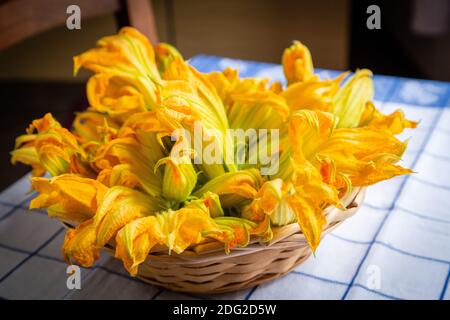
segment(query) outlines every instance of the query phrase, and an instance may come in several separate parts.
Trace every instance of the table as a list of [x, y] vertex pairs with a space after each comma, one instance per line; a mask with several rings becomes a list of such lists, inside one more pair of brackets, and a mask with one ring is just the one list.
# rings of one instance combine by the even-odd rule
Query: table
[[[405, 177], [399, 177], [373, 186], [368, 189], [365, 201], [360, 211], [325, 238], [317, 250], [316, 255], [284, 277], [249, 290], [214, 296], [179, 294], [151, 286], [129, 276], [118, 261], [104, 254], [95, 267], [81, 270], [81, 289], [68, 290], [66, 283], [68, 278], [67, 267], [61, 256], [60, 248], [64, 235], [63, 229], [58, 221], [47, 218], [44, 211], [27, 211], [28, 203], [36, 194], [29, 192], [29, 176], [25, 176], [0, 194], [0, 297], [6, 299], [367, 299], [449, 299], [450, 249], [450, 83], [375, 75], [375, 104], [386, 113], [402, 107], [409, 119], [422, 120], [417, 130], [408, 130], [401, 135], [402, 139], [410, 139], [408, 149], [404, 156], [403, 165], [413, 168], [416, 173]], [[283, 76], [281, 66], [202, 55], [191, 58], [190, 63], [204, 72], [231, 67], [239, 68], [241, 76], [260, 76], [282, 81]], [[321, 77], [335, 77], [339, 72], [327, 70], [317, 70]]]

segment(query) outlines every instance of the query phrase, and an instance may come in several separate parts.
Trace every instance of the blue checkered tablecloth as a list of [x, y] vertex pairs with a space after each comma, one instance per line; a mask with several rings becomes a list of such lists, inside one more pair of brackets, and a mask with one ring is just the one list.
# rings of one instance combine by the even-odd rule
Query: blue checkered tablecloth
[[[418, 129], [406, 131], [400, 138], [410, 140], [403, 164], [414, 169], [415, 174], [386, 181], [369, 188], [362, 209], [325, 238], [317, 250], [316, 255], [284, 277], [249, 290], [215, 296], [198, 296], [175, 293], [145, 284], [129, 276], [118, 261], [104, 254], [95, 267], [81, 270], [81, 289], [69, 290], [66, 284], [67, 276], [65, 262], [61, 259], [60, 247], [65, 233], [59, 222], [48, 218], [43, 211], [28, 212], [27, 208], [30, 200], [35, 194], [29, 192], [29, 176], [24, 177], [0, 194], [0, 298], [8, 299], [223, 299], [450, 299], [450, 291], [448, 287], [450, 272], [450, 83], [410, 79], [375, 75], [376, 92], [375, 103], [384, 113], [400, 108], [404, 110], [408, 118], [421, 121]], [[231, 67], [239, 68], [241, 76], [268, 77], [275, 80], [283, 80], [282, 68], [278, 65], [252, 62], [209, 56], [195, 56], [190, 62], [201, 71], [206, 72]], [[321, 77], [333, 77], [339, 73], [334, 71], [318, 70]]]

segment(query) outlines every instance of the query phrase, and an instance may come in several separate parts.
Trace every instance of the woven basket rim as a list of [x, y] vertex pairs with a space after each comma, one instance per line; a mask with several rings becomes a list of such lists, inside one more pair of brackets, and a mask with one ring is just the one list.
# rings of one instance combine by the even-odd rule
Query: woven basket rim
[[[281, 242], [285, 239], [295, 234], [299, 234], [298, 242], [307, 242], [297, 222], [294, 222], [280, 227], [272, 226], [273, 236], [272, 240], [263, 244], [256, 236], [252, 236], [248, 245], [244, 247], [235, 247], [231, 249], [230, 253], [226, 254], [222, 243], [214, 239], [206, 238], [201, 242], [192, 245], [186, 248], [184, 252], [178, 254], [173, 252], [169, 254], [167, 246], [157, 245], [149, 252], [149, 256], [164, 257], [162, 256], [178, 257], [182, 261], [191, 261], [197, 257], [208, 255], [212, 253], [216, 253], [221, 251], [224, 256], [231, 255], [240, 255], [250, 251], [269, 250], [278, 249], [277, 244]], [[334, 206], [329, 206], [323, 210], [327, 219], [327, 223], [322, 233], [322, 237], [335, 228], [344, 220], [353, 215], [356, 212], [347, 210], [355, 206], [360, 206], [364, 197], [366, 188], [364, 187], [353, 188], [353, 189], [347, 196], [341, 199], [342, 206], [345, 210], [339, 210]], [[115, 244], [114, 239], [102, 248], [114, 254]], [[73, 222], [65, 221], [61, 221], [64, 227], [71, 229], [76, 227]], [[209, 246], [210, 250], [198, 249], [204, 246]], [[329, 216], [334, 212], [338, 212], [338, 215]]]
[[[229, 253], [225, 252], [223, 244], [214, 240], [191, 246], [179, 254], [173, 253], [169, 254], [167, 248], [162, 246], [150, 252], [145, 260], [139, 267], [137, 277], [146, 283], [162, 287], [174, 291], [207, 294], [215, 294], [247, 289], [283, 276], [308, 259], [313, 252], [296, 222], [282, 227], [274, 227], [274, 237], [270, 243], [260, 243], [257, 238], [252, 238], [248, 246], [241, 248], [232, 248]], [[365, 192], [365, 188], [355, 188], [348, 196], [341, 199], [342, 209], [331, 206], [323, 210], [327, 221], [321, 236], [324, 236], [357, 211], [361, 206]], [[115, 253], [114, 242], [106, 245], [103, 249], [114, 257]], [[210, 250], [196, 251], [196, 247], [210, 245]], [[67, 227], [73, 227], [72, 225], [62, 222]]]

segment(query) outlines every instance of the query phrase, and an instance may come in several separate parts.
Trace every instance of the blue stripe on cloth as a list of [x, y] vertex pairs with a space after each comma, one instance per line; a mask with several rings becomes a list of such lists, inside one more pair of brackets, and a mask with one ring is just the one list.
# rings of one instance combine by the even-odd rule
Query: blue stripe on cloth
[[[372, 248], [375, 241], [389, 217], [391, 213], [395, 207], [397, 201], [402, 193], [410, 175], [408, 175], [402, 182], [391, 206], [388, 212], [383, 219], [376, 231], [374, 236], [356, 270], [349, 285], [348, 286], [342, 297], [342, 300], [346, 298], [358, 275], [362, 266], [367, 258]], [[414, 159], [411, 168], [414, 169], [421, 155], [433, 133], [433, 130], [430, 130], [427, 134], [422, 144], [419, 152]], [[440, 109], [437, 113], [433, 120], [434, 128], [439, 120], [442, 114], [444, 109]]]
[[[97, 269], [102, 270], [110, 274], [112, 274], [128, 280], [148, 285], [149, 284], [140, 279], [135, 277], [131, 277], [130, 275], [119, 272], [111, 269], [102, 265], [96, 265], [91, 268], [87, 268], [91, 271]], [[11, 251], [29, 255], [29, 256], [33, 255], [33, 252], [32, 252], [18, 248], [2, 244], [0, 244], [0, 248], [3, 248]], [[61, 259], [47, 255], [38, 253], [35, 253], [34, 256], [53, 261], [58, 262], [63, 264], [67, 264], [67, 262]], [[50, 240], [50, 241], [54, 239], [53, 236]], [[24, 263], [20, 263], [21, 266]], [[44, 244], [47, 245], [48, 243]]]
[[326, 278], [303, 272], [294, 270], [294, 271], [290, 272], [293, 274], [301, 275], [314, 279], [338, 285], [342, 285], [344, 286], [348, 285], [347, 283], [339, 281]]
[[372, 289], [369, 288], [365, 286], [358, 283], [357, 283], [352, 286], [354, 287], [358, 287], [370, 292], [374, 293], [383, 297], [394, 300], [405, 300], [388, 294], [383, 293], [379, 291]]
[[434, 158], [443, 160], [448, 161], [450, 162], [450, 156], [444, 155], [439, 155], [429, 151], [427, 151], [426, 150], [422, 153], [425, 154], [432, 156], [430, 157], [434, 157]]
[[355, 244], [364, 245], [369, 245], [373, 243], [380, 245], [389, 249], [396, 252], [416, 258], [434, 262], [446, 264], [450, 264], [450, 261], [446, 260], [438, 259], [413, 253], [397, 248], [391, 245], [384, 242], [377, 240], [373, 241], [362, 241], [354, 240], [331, 233], [329, 236], [334, 237], [347, 242]]
[[420, 259], [429, 261], [438, 262], [436, 263], [450, 264], [450, 261], [446, 260], [438, 259], [431, 257], [421, 255], [408, 252], [404, 250], [400, 249], [388, 244], [381, 241], [375, 240], [374, 243], [385, 247], [393, 251], [406, 255]]
[[436, 130], [438, 132], [450, 135], [450, 130], [445, 128], [437, 127]]
[[42, 244], [34, 251], [30, 254], [18, 264], [9, 271], [2, 277], [0, 279], [0, 283], [1, 283], [17, 270], [34, 256], [61, 233], [64, 229], [62, 226], [61, 228]]
[[411, 179], [412, 179], [426, 185], [434, 187], [445, 190], [450, 190], [450, 186], [440, 184], [424, 180], [425, 179], [420, 178], [417, 176], [411, 175]]
[[31, 199], [36, 194], [30, 194], [22, 201], [18, 204], [14, 205], [10, 205], [12, 208], [0, 218], [0, 222], [4, 221], [5, 220], [9, 217], [18, 209], [22, 209], [25, 203]]
[[441, 300], [443, 300], [445, 296], [448, 286], [448, 284], [450, 280], [450, 266], [449, 269], [444, 285], [439, 298]]
[[367, 245], [371, 243], [371, 241], [361, 241], [349, 239], [335, 234], [334, 233], [330, 233], [328, 236], [334, 237], [341, 240], [352, 243], [362, 245]]
[[164, 289], [160, 288], [159, 289], [150, 299], [150, 300], [154, 300], [164, 292]]
[[[427, 216], [417, 212], [402, 207], [398, 205], [396, 205], [394, 209], [399, 210], [403, 212], [423, 219], [441, 223], [450, 223], [450, 220], [443, 219]], [[371, 204], [367, 202], [363, 202], [363, 207], [367, 207], [375, 210], [384, 211], [389, 210], [390, 207], [382, 207]]]
[[255, 286], [252, 288], [251, 289], [247, 295], [246, 294], [245, 300], [249, 300], [255, 291], [258, 287], [258, 286], [259, 285]]
[[450, 223], [450, 220], [443, 219], [431, 217], [421, 214], [405, 208], [398, 206], [397, 205], [396, 209], [408, 214], [427, 220], [434, 221], [432, 222], [446, 223], [446, 224]]
[[15, 252], [21, 253], [24, 254], [31, 254], [31, 252], [29, 252], [29, 251], [18, 248], [13, 247], [8, 245], [2, 244], [0, 242], [0, 248], [1, 248]]

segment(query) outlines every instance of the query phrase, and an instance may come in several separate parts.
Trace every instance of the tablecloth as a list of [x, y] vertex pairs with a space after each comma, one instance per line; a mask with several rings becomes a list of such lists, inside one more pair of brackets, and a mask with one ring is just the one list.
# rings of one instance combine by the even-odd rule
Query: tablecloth
[[[386, 113], [402, 107], [409, 119], [420, 120], [420, 126], [415, 130], [408, 130], [400, 136], [410, 140], [402, 164], [413, 169], [416, 173], [377, 184], [368, 189], [364, 203], [359, 212], [324, 238], [315, 255], [284, 277], [249, 290], [213, 296], [176, 293], [149, 285], [129, 276], [118, 261], [104, 254], [94, 268], [81, 269], [81, 289], [67, 289], [68, 273], [60, 252], [64, 231], [59, 222], [48, 218], [43, 211], [28, 211], [28, 202], [36, 195], [29, 192], [29, 176], [24, 177], [0, 194], [0, 297], [4, 299], [366, 299], [449, 299], [450, 249], [450, 83], [374, 75], [376, 89], [375, 104]], [[204, 72], [231, 67], [238, 68], [241, 76], [269, 77], [274, 80], [283, 80], [282, 70], [279, 65], [200, 55], [191, 59], [190, 63]], [[326, 70], [317, 70], [321, 77], [335, 77], [339, 72]]]

